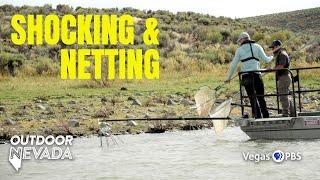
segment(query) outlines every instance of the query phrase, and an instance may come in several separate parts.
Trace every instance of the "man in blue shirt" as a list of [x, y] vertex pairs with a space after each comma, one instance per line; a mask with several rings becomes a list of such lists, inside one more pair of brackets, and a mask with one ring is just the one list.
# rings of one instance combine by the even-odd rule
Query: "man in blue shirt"
[[264, 92], [264, 86], [260, 72], [249, 72], [254, 71], [260, 70], [260, 60], [261, 60], [267, 63], [271, 62], [274, 56], [267, 56], [264, 51], [262, 47], [254, 41], [250, 39], [249, 33], [242, 32], [239, 37], [237, 42], [241, 45], [237, 50], [229, 68], [226, 83], [230, 82], [231, 78], [235, 71], [238, 64], [241, 63], [241, 72], [246, 72], [242, 74], [241, 80], [242, 79], [241, 83], [245, 88], [250, 100], [250, 102], [252, 109], [252, 113], [254, 118], [268, 118], [269, 114], [264, 97], [263, 98]]

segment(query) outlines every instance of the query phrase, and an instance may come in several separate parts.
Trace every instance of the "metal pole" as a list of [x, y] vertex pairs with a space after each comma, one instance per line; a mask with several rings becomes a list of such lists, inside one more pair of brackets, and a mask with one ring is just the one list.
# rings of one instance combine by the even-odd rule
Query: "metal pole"
[[242, 118], [244, 116], [244, 112], [243, 99], [242, 88], [242, 84], [241, 79], [242, 81], [241, 76], [243, 74], [239, 73], [239, 78], [240, 92], [240, 98], [241, 110]]
[[[255, 114], [253, 114], [254, 118], [257, 119], [259, 118], [257, 116], [259, 112], [260, 114], [260, 116], [263, 117], [260, 106], [258, 102], [257, 95], [257, 93], [255, 89], [255, 80], [254, 73], [248, 73], [251, 75], [252, 79], [252, 85], [253, 93], [254, 105], [251, 104], [252, 108], [252, 109], [256, 109], [254, 110]], [[248, 92], [247, 93], [248, 95]]]
[[294, 84], [293, 75], [292, 71], [291, 71], [288, 69], [287, 69], [290, 74], [292, 83], [292, 89], [293, 93], [292, 94], [293, 98], [294, 110], [295, 110], [294, 113], [295, 117], [297, 117], [296, 107], [295, 92]]
[[129, 120], [136, 121], [157, 121], [166, 120], [171, 121], [178, 120], [187, 120], [185, 121], [192, 120], [229, 120], [232, 118], [228, 117], [182, 117], [166, 118], [160, 117], [158, 118], [142, 118], [124, 119], [110, 119], [102, 120], [100, 121], [109, 122], [116, 122], [131, 121]]
[[301, 98], [301, 94], [300, 89], [301, 91], [300, 86], [300, 80], [299, 73], [299, 69], [295, 70], [297, 71], [298, 83], [298, 93], [299, 101], [298, 99], [299, 103], [299, 111], [301, 112], [302, 111]]
[[[280, 114], [280, 107], [279, 100], [279, 96], [277, 96], [277, 104], [278, 114]], [[276, 94], [279, 94], [278, 90], [278, 86], [277, 75], [276, 77]]]

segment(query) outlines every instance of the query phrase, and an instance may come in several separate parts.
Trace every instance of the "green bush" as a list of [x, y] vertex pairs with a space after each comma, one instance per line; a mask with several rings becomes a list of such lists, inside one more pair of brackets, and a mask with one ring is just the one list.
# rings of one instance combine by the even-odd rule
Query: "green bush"
[[252, 37], [252, 39], [258, 42], [259, 41], [264, 40], [265, 36], [264, 33], [256, 32]]
[[220, 32], [219, 30], [210, 28], [199, 28], [196, 32], [195, 31], [196, 35], [200, 41], [207, 41], [213, 43], [218, 43], [222, 41], [223, 37]]
[[224, 51], [219, 50], [219, 51], [216, 52], [216, 54], [215, 59], [216, 57], [215, 62], [217, 62], [221, 64], [225, 63], [225, 55]]
[[234, 30], [236, 31], [232, 31], [231, 36], [231, 40], [234, 42], [232, 43], [237, 43], [237, 40], [241, 32], [244, 32], [241, 30]]
[[210, 19], [204, 17], [199, 19], [198, 18], [198, 23], [205, 25], [209, 25], [210, 23]]
[[57, 75], [59, 72], [59, 67], [58, 63], [53, 63], [51, 59], [44, 57], [40, 57], [36, 59], [36, 64], [35, 69], [37, 74], [40, 75], [46, 74], [51, 75]]
[[227, 41], [231, 36], [231, 34], [229, 30], [223, 30], [220, 32], [223, 38], [223, 41]]
[[190, 33], [191, 34], [193, 30], [194, 27], [192, 25], [183, 23], [184, 24], [181, 24], [179, 28], [176, 29], [177, 32], [182, 33]]
[[15, 54], [4, 52], [0, 52], [0, 65], [4, 65], [8, 63], [10, 60], [16, 62], [21, 62], [21, 63], [26, 59], [24, 55], [22, 54]]
[[48, 61], [42, 60], [43, 59], [39, 60], [36, 66], [36, 72], [40, 75], [44, 73], [44, 72], [48, 72], [49, 68], [49, 64]]
[[167, 47], [170, 40], [169, 34], [166, 32], [160, 32], [158, 39], [159, 37], [158, 41], [159, 39], [159, 46], [160, 48], [165, 47]]
[[285, 41], [290, 39], [292, 35], [292, 32], [288, 31], [280, 31], [273, 33], [271, 37], [273, 40], [279, 39], [280, 40], [284, 42]]

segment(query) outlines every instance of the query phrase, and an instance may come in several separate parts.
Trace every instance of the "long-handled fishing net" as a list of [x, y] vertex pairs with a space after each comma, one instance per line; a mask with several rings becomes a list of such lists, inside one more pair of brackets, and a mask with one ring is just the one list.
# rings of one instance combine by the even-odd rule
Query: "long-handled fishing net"
[[[219, 86], [214, 89], [209, 88], [208, 86], [204, 86], [199, 89], [196, 93], [195, 95], [196, 109], [199, 116], [209, 117], [213, 118], [216, 117], [220, 117], [227, 118], [229, 115], [231, 111], [231, 107], [232, 99], [230, 98], [226, 100], [216, 107], [215, 106], [215, 100], [217, 95], [217, 91], [222, 88], [225, 84]], [[223, 120], [212, 120], [214, 128], [216, 134], [220, 134], [226, 126], [228, 122], [228, 118]], [[233, 80], [236, 76], [232, 78]]]
[[[208, 117], [211, 109], [214, 104], [218, 94], [217, 91], [219, 91], [222, 87], [226, 85], [226, 83], [222, 84], [213, 89], [207, 86], [203, 86], [197, 91], [195, 95], [196, 107], [195, 107], [199, 116], [206, 117]], [[237, 75], [233, 77], [229, 80], [231, 81], [237, 77]], [[230, 105], [231, 107], [231, 104]]]

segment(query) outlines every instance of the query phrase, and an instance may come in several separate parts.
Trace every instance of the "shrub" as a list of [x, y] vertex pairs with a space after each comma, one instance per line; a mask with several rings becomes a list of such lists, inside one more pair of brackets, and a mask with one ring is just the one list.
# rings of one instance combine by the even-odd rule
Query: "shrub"
[[240, 30], [235, 30], [237, 31], [233, 31], [231, 34], [231, 40], [235, 43], [237, 43], [237, 40], [239, 36], [242, 31]]
[[216, 62], [217, 62], [221, 64], [225, 63], [225, 55], [224, 51], [218, 50], [217, 52], [216, 50], [215, 61]]
[[159, 46], [160, 48], [165, 47], [167, 47], [170, 40], [169, 34], [166, 32], [160, 32], [158, 39], [159, 37]]
[[289, 31], [280, 31], [273, 33], [271, 37], [273, 40], [279, 39], [280, 40], [284, 42], [284, 41], [289, 40], [292, 35], [293, 34]]
[[223, 38], [223, 41], [225, 41], [229, 39], [231, 35], [231, 34], [229, 30], [223, 30], [220, 32]]
[[42, 74], [45, 72], [47, 72], [49, 69], [49, 63], [48, 65], [47, 61], [40, 60], [37, 64], [36, 66], [36, 70], [37, 74], [41, 75]]
[[178, 40], [179, 43], [187, 43], [188, 41], [187, 37], [185, 36], [181, 36]]
[[205, 25], [209, 25], [210, 23], [210, 19], [203, 17], [204, 18], [199, 18], [198, 21], [198, 23]]
[[193, 29], [193, 26], [189, 24], [181, 24], [181, 26], [175, 30], [177, 30], [177, 32], [182, 33], [192, 33]]
[[264, 39], [265, 38], [264, 33], [256, 32], [252, 37], [252, 39], [258, 42], [259, 41]]
[[2, 65], [7, 64], [10, 60], [16, 62], [20, 62], [21, 64], [23, 60], [24, 61], [26, 59], [24, 55], [22, 54], [13, 54], [5, 52], [0, 52], [0, 65]]
[[59, 73], [59, 68], [58, 63], [53, 63], [51, 59], [43, 57], [40, 57], [36, 59], [36, 67], [35, 65], [36, 73], [39, 75], [45, 74], [56, 75]]
[[216, 29], [206, 28], [199, 28], [195, 33], [199, 40], [203, 41], [207, 41], [213, 43], [218, 43], [222, 41], [223, 37], [220, 32], [220, 31]]

